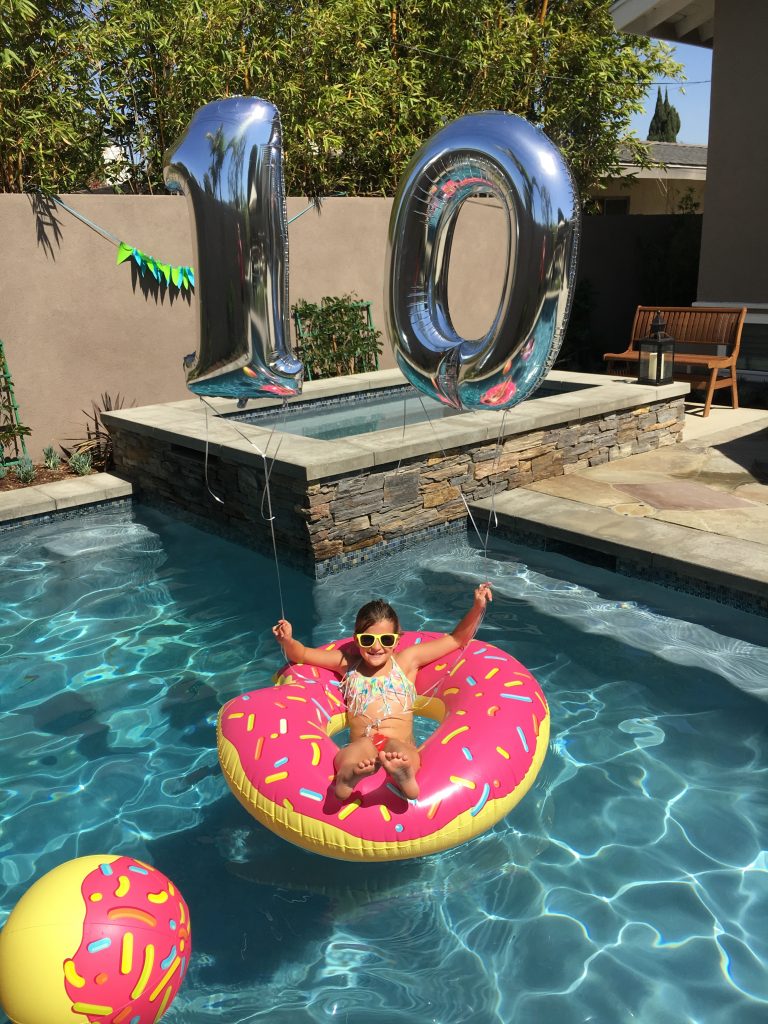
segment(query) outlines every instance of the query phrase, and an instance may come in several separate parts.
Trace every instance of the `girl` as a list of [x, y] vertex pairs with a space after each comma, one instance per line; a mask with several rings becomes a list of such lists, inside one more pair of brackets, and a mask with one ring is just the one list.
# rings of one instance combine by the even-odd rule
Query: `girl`
[[342, 674], [342, 691], [347, 707], [350, 741], [335, 757], [335, 793], [340, 800], [348, 799], [360, 779], [372, 774], [382, 766], [408, 799], [416, 799], [420, 790], [416, 778], [421, 758], [413, 737], [413, 709], [416, 696], [415, 679], [419, 668], [466, 646], [475, 634], [492, 594], [490, 584], [482, 583], [475, 590], [472, 608], [449, 635], [404, 648], [393, 656], [400, 634], [400, 624], [395, 610], [383, 600], [370, 601], [357, 612], [354, 630], [354, 642], [332, 651], [307, 647], [293, 637], [291, 623], [281, 618], [272, 629], [288, 661], [325, 668]]

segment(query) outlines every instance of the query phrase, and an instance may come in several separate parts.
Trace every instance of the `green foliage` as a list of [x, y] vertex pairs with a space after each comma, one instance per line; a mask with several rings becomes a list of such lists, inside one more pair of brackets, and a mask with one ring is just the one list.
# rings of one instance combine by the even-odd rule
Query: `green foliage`
[[320, 304], [299, 301], [292, 309], [297, 331], [298, 353], [305, 364], [308, 378], [315, 379], [376, 370], [381, 347], [379, 340], [382, 332], [374, 329], [370, 319], [370, 304], [354, 300], [350, 295], [338, 297], [323, 297]]
[[43, 457], [44, 465], [47, 469], [54, 470], [59, 468], [62, 460], [52, 445], [43, 448]]
[[119, 393], [114, 400], [109, 393], [102, 393], [101, 404], [92, 401], [92, 409], [90, 413], [83, 410], [83, 414], [86, 418], [86, 437], [78, 439], [69, 439], [72, 448], [61, 447], [69, 465], [79, 473], [72, 461], [76, 455], [87, 455], [89, 460], [87, 473], [92, 467], [99, 471], [107, 471], [113, 467], [114, 459], [114, 452], [112, 439], [101, 417], [102, 412], [107, 412], [123, 408], [126, 400]]
[[675, 143], [680, 130], [681, 124], [679, 114], [675, 107], [669, 102], [667, 89], [665, 92], [665, 99], [661, 100], [661, 89], [657, 93], [657, 99], [654, 114], [649, 128], [648, 141], [670, 142]]
[[8, 464], [16, 462], [20, 457], [27, 454], [24, 439], [31, 433], [30, 429], [20, 423], [18, 411], [15, 401], [12, 380], [5, 354], [4, 344], [0, 339], [0, 464]]
[[36, 470], [32, 459], [28, 456], [22, 456], [13, 468], [13, 471], [19, 481], [24, 484], [30, 484], [34, 479], [36, 474]]
[[[653, 78], [679, 73], [666, 44], [616, 33], [610, 14], [610, 0], [552, 0], [545, 12], [540, 0], [413, 0], [409, 4], [369, 0], [232, 0], [227, 4], [190, 0], [182, 8], [149, 0], [12, 0], [1, 20], [5, 48], [0, 79], [0, 188], [14, 192], [32, 184], [61, 189], [87, 184], [104, 171], [103, 148], [116, 147], [126, 190], [162, 192], [162, 153], [182, 133], [198, 106], [231, 95], [259, 95], [276, 102], [283, 119], [287, 189], [290, 194], [392, 194], [405, 166], [420, 144], [445, 122], [477, 109], [505, 109], [540, 124], [568, 157], [583, 194], [603, 175], [617, 168], [619, 148]], [[649, 158], [635, 138], [632, 152], [646, 165]]]
[[104, 131], [103, 119], [98, 108], [98, 84], [94, 67], [83, 42], [87, 31], [89, 5], [81, 0], [3, 0], [0, 13], [0, 192], [18, 192], [31, 185], [60, 190], [80, 187], [89, 183], [100, 168]]
[[677, 212], [681, 214], [695, 214], [699, 212], [700, 207], [700, 203], [696, 197], [696, 193], [693, 187], [689, 185], [680, 196], [677, 205]]
[[0, 392], [0, 464], [16, 462], [23, 451], [25, 454], [23, 439], [29, 436], [31, 432], [29, 428], [17, 422], [15, 418], [15, 410], [9, 399], [6, 401]]
[[0, 480], [4, 479], [8, 472], [8, 470], [6, 466], [2, 464], [0, 464]]
[[[4, 458], [2, 449], [9, 447], [18, 439], [29, 436], [31, 432], [30, 428], [15, 422], [8, 422], [0, 425], [0, 461], [9, 461]], [[0, 409], [1, 414], [5, 409]]]
[[91, 453], [86, 451], [80, 451], [70, 455], [68, 459], [68, 463], [72, 471], [79, 475], [88, 475], [92, 470], [93, 466]]

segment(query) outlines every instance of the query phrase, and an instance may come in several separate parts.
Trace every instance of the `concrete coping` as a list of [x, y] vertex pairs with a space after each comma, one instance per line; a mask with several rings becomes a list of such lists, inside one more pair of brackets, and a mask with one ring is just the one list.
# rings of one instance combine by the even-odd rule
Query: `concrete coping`
[[[546, 379], [548, 387], [560, 387], [562, 392], [526, 401], [505, 412], [492, 410], [462, 413], [425, 423], [383, 430], [331, 441], [296, 435], [226, 418], [239, 410], [235, 400], [210, 398], [123, 409], [102, 414], [107, 427], [155, 437], [169, 443], [208, 453], [212, 457], [243, 464], [261, 463], [267, 457], [279, 473], [314, 482], [365, 469], [395, 464], [402, 460], [488, 442], [642, 407], [684, 396], [690, 392], [690, 384], [674, 383], [658, 387], [640, 385], [630, 378], [614, 378], [606, 375], [551, 371]], [[289, 404], [388, 388], [409, 383], [399, 370], [385, 370], [306, 383], [302, 395], [290, 400]], [[257, 400], [256, 408], [281, 407], [281, 401]], [[579, 390], [567, 390], [574, 385], [583, 385]]]
[[620, 517], [610, 509], [587, 505], [570, 499], [522, 489], [481, 499], [470, 504], [473, 512], [481, 522], [493, 515], [502, 527], [537, 534], [583, 548], [623, 558], [659, 571], [668, 571], [684, 579], [694, 579], [706, 584], [725, 587], [766, 600], [768, 596], [768, 573], [762, 545], [732, 537], [701, 533], [686, 526], [638, 517]]
[[129, 497], [133, 494], [132, 484], [109, 473], [95, 473], [84, 476], [0, 492], [0, 524], [117, 499]]

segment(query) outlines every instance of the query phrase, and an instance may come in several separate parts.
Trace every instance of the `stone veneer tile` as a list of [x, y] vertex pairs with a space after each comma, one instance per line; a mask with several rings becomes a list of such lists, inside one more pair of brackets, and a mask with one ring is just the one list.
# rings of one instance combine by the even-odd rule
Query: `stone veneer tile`
[[616, 485], [620, 490], [645, 503], [659, 510], [700, 511], [755, 507], [753, 502], [694, 480], [665, 480], [665, 481], [646, 483], [624, 483]]
[[[276, 534], [297, 558], [311, 564], [342, 565], [346, 556], [396, 543], [427, 528], [438, 529], [466, 516], [464, 500], [470, 501], [549, 477], [561, 477], [570, 465], [579, 468], [607, 460], [624, 445], [622, 454], [634, 454], [640, 447], [675, 441], [674, 430], [684, 415], [681, 397], [641, 407], [640, 413], [631, 408], [579, 421], [573, 410], [580, 393], [547, 397], [503, 415], [491, 412], [460, 415], [435, 423], [392, 430], [331, 442], [283, 434], [277, 457], [270, 463], [271, 497]], [[131, 431], [125, 418], [115, 427], [118, 470], [135, 482], [142, 495], [177, 504], [193, 513], [203, 510], [219, 524], [239, 530], [245, 543], [262, 543], [269, 528], [260, 513], [264, 490], [264, 464], [246, 437], [266, 439], [272, 432], [247, 424], [239, 424], [233, 441], [218, 445], [225, 424], [218, 424], [207, 467], [209, 487], [224, 500], [222, 505], [208, 500], [199, 413], [184, 412], [180, 422], [193, 426], [185, 447], [177, 436], [183, 432], [157, 426], [151, 436]], [[644, 401], [643, 395], [626, 383], [599, 389], [606, 405], [619, 397], [622, 403]]]
[[621, 492], [609, 483], [596, 480], [583, 476], [568, 475], [539, 481], [530, 485], [530, 490], [572, 500], [610, 508], [625, 500]]

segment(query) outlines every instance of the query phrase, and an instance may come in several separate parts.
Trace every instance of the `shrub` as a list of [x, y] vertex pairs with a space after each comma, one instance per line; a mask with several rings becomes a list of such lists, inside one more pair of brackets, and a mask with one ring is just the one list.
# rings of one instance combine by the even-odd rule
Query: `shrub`
[[87, 472], [92, 468], [101, 471], [107, 471], [113, 467], [113, 442], [101, 418], [101, 413], [121, 409], [125, 404], [125, 399], [119, 393], [114, 401], [109, 393], [102, 393], [101, 398], [101, 405], [93, 401], [91, 414], [83, 410], [86, 420], [86, 437], [78, 439], [69, 439], [73, 445], [70, 449], [60, 446], [71, 467], [74, 454], [88, 453], [91, 460]]
[[0, 480], [1, 480], [7, 475], [8, 469], [4, 465], [0, 464]]
[[0, 395], [0, 459], [13, 457], [23, 450], [23, 439], [31, 434], [30, 429], [16, 422], [7, 420], [9, 413], [13, 408], [10, 402], [5, 402]]
[[92, 457], [89, 451], [79, 451], [71, 454], [68, 459], [68, 463], [73, 472], [79, 475], [87, 475], [92, 471], [93, 465]]
[[14, 472], [20, 483], [27, 484], [31, 483], [35, 479], [36, 470], [31, 458], [27, 456], [22, 456], [14, 467]]
[[355, 300], [349, 295], [338, 297], [323, 297], [320, 304], [298, 301], [292, 310], [296, 327], [298, 354], [305, 364], [307, 379], [316, 379], [378, 369], [378, 356], [382, 350], [379, 341], [382, 332], [374, 329], [370, 314], [370, 303]]
[[50, 445], [43, 449], [43, 455], [44, 465], [47, 469], [54, 470], [60, 467], [62, 460], [52, 445]]

